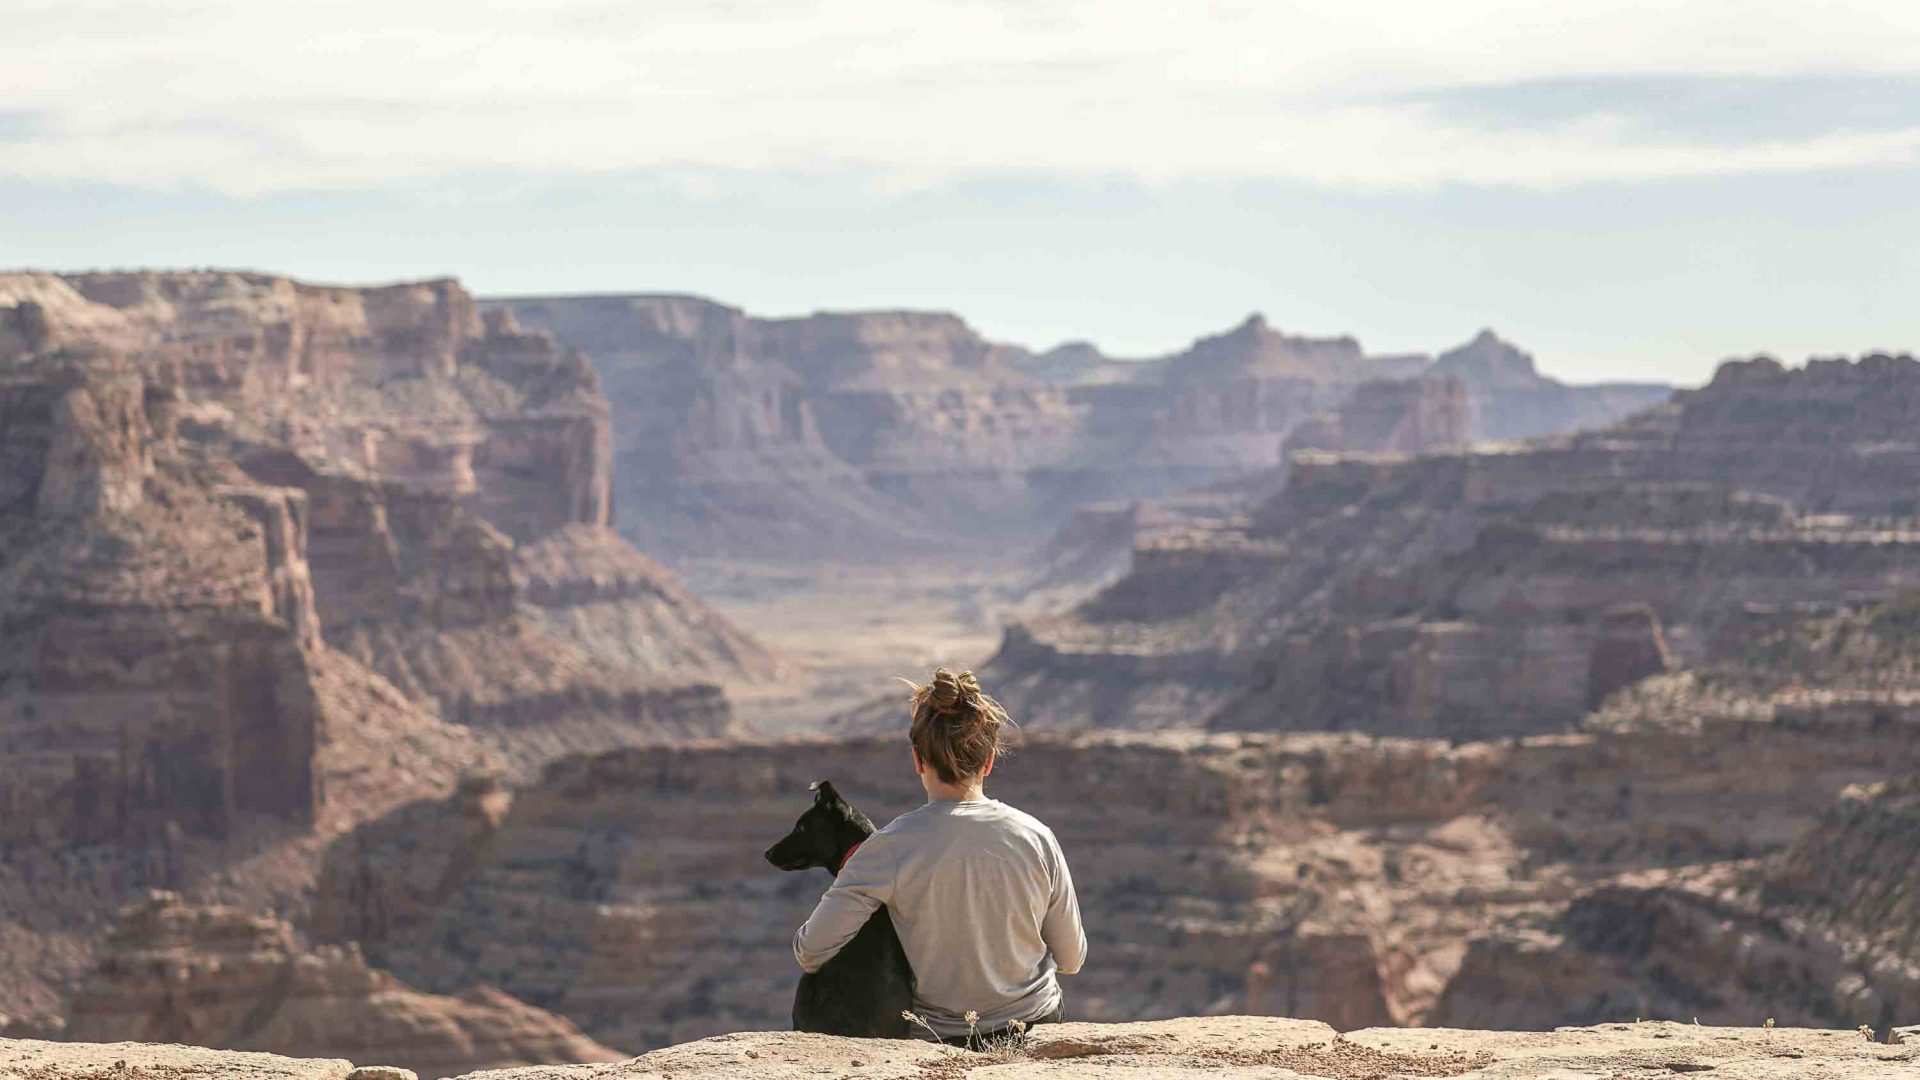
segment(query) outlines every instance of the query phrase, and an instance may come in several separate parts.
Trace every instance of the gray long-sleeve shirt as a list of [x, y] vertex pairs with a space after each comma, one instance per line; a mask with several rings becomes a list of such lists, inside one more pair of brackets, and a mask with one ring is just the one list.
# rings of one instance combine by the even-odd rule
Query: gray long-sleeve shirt
[[817, 971], [856, 934], [876, 908], [886, 904], [916, 977], [915, 1009], [941, 1035], [967, 1034], [966, 1011], [978, 1012], [977, 1030], [987, 1032], [1047, 1014], [1061, 1003], [1057, 974], [1077, 973], [1086, 956], [1086, 941], [1068, 864], [1052, 832], [1037, 819], [995, 799], [932, 802], [903, 815], [873, 835], [854, 852], [794, 939], [794, 954], [804, 971]]

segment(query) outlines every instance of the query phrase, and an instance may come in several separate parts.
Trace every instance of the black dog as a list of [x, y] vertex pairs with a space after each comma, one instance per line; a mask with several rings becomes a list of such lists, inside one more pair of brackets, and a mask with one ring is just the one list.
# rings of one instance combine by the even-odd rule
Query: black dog
[[[886, 907], [880, 907], [849, 943], [817, 972], [802, 975], [794, 998], [793, 1030], [845, 1036], [912, 1039], [912, 1025], [902, 1014], [912, 1008], [913, 974]], [[821, 867], [836, 875], [852, 851], [875, 831], [872, 821], [845, 801], [826, 780], [813, 783], [814, 803], [798, 820], [790, 833], [766, 852], [767, 861], [787, 872]]]

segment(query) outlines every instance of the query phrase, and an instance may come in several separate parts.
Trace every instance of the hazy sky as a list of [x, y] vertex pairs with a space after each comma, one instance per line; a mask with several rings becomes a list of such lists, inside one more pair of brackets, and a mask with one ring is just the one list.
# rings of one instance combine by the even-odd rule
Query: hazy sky
[[1909, 0], [1708, 0], [1662, 3], [1410, 0], [1163, 4], [1042, 0], [543, 0], [539, 3], [0, 0], [0, 267], [245, 266], [352, 282], [455, 273], [480, 292], [687, 291], [772, 314], [876, 306], [952, 308], [994, 337], [1039, 346], [1085, 337], [1122, 356], [1165, 352], [1260, 309], [1287, 331], [1355, 334], [1374, 351], [1440, 350], [1491, 324], [1564, 378], [1703, 380], [1721, 357], [1920, 349], [1920, 4]]

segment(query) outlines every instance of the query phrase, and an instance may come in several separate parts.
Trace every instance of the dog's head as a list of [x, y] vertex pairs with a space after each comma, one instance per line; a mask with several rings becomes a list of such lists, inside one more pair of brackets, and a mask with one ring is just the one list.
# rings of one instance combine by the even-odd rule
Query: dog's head
[[830, 782], [822, 780], [812, 784], [814, 802], [798, 819], [790, 833], [766, 851], [765, 858], [781, 870], [792, 871], [820, 867], [836, 873], [850, 850], [875, 831], [871, 820], [844, 800]]

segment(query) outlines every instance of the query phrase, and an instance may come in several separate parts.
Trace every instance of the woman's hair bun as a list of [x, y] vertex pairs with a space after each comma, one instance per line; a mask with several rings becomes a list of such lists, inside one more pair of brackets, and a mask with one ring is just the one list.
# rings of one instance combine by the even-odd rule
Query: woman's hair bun
[[971, 670], [954, 671], [940, 666], [926, 685], [909, 683], [913, 688], [910, 736], [922, 761], [931, 766], [949, 784], [980, 774], [994, 755], [1005, 751], [1000, 729], [1010, 722], [1002, 707], [984, 692]]
[[970, 669], [956, 673], [945, 667], [935, 669], [927, 694], [928, 701], [936, 710], [945, 711], [961, 706], [973, 704], [980, 696], [980, 685]]

